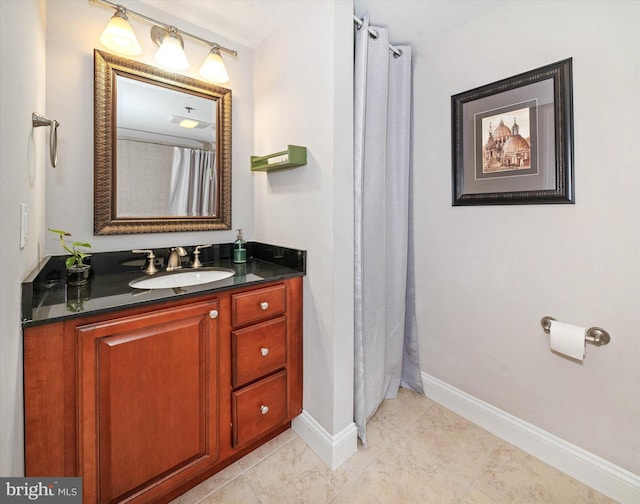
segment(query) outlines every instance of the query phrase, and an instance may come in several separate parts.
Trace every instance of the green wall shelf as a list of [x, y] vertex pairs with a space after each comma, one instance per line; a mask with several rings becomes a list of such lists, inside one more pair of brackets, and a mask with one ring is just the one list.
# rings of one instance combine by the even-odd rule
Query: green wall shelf
[[251, 156], [251, 171], [264, 171], [264, 172], [293, 168], [306, 165], [307, 161], [307, 148], [302, 146], [288, 145], [287, 150], [264, 156]]

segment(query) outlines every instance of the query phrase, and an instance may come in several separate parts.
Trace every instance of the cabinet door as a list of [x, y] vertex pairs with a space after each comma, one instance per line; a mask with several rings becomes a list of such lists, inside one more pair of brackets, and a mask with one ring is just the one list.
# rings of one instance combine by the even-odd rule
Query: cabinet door
[[218, 367], [217, 302], [216, 300], [77, 327], [76, 332], [79, 348], [78, 359], [80, 474], [83, 478], [84, 502], [116, 502], [128, 497], [141, 502], [151, 501], [184, 482], [214, 463], [218, 458], [217, 376]]

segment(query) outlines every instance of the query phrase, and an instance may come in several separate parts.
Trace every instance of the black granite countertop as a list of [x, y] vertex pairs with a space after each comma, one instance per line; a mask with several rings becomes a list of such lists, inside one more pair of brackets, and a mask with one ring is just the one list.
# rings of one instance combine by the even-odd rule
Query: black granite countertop
[[[236, 273], [232, 277], [211, 283], [185, 287], [143, 290], [130, 287], [128, 282], [145, 276], [142, 271], [144, 255], [134, 254], [130, 251], [97, 253], [88, 258], [93, 270], [88, 285], [81, 287], [67, 287], [64, 276], [64, 261], [67, 256], [51, 256], [42, 261], [22, 283], [22, 327], [27, 327], [136, 306], [158, 303], [167, 300], [216, 292], [233, 288], [275, 281], [306, 274], [306, 251], [281, 247], [255, 242], [247, 242], [247, 263], [235, 265], [232, 260], [232, 244], [216, 244], [201, 250], [200, 258], [204, 268], [217, 267], [233, 269]], [[167, 261], [169, 250], [154, 249], [160, 270]], [[185, 247], [190, 253], [184, 260], [182, 271], [188, 271], [190, 265], [186, 261], [194, 247]]]

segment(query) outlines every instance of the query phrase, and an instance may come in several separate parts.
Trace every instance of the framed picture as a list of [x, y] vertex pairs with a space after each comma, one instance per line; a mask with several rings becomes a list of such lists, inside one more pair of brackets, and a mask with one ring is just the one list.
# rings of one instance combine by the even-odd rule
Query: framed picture
[[534, 204], [559, 203], [574, 203], [572, 72], [572, 59], [567, 59], [525, 73], [452, 96], [452, 175], [453, 205]]

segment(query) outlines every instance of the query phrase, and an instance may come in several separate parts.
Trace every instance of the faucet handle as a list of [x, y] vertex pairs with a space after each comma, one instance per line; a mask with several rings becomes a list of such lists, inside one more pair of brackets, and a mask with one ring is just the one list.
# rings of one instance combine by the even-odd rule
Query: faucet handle
[[134, 249], [131, 253], [143, 253], [147, 254], [146, 262], [143, 268], [145, 274], [150, 275], [155, 274], [158, 270], [155, 265], [155, 255], [152, 249]]
[[200, 253], [200, 249], [205, 248], [211, 247], [211, 244], [206, 244], [204, 245], [200, 245], [195, 247], [193, 254], [192, 268], [196, 269], [202, 267], [202, 264], [199, 258]]

